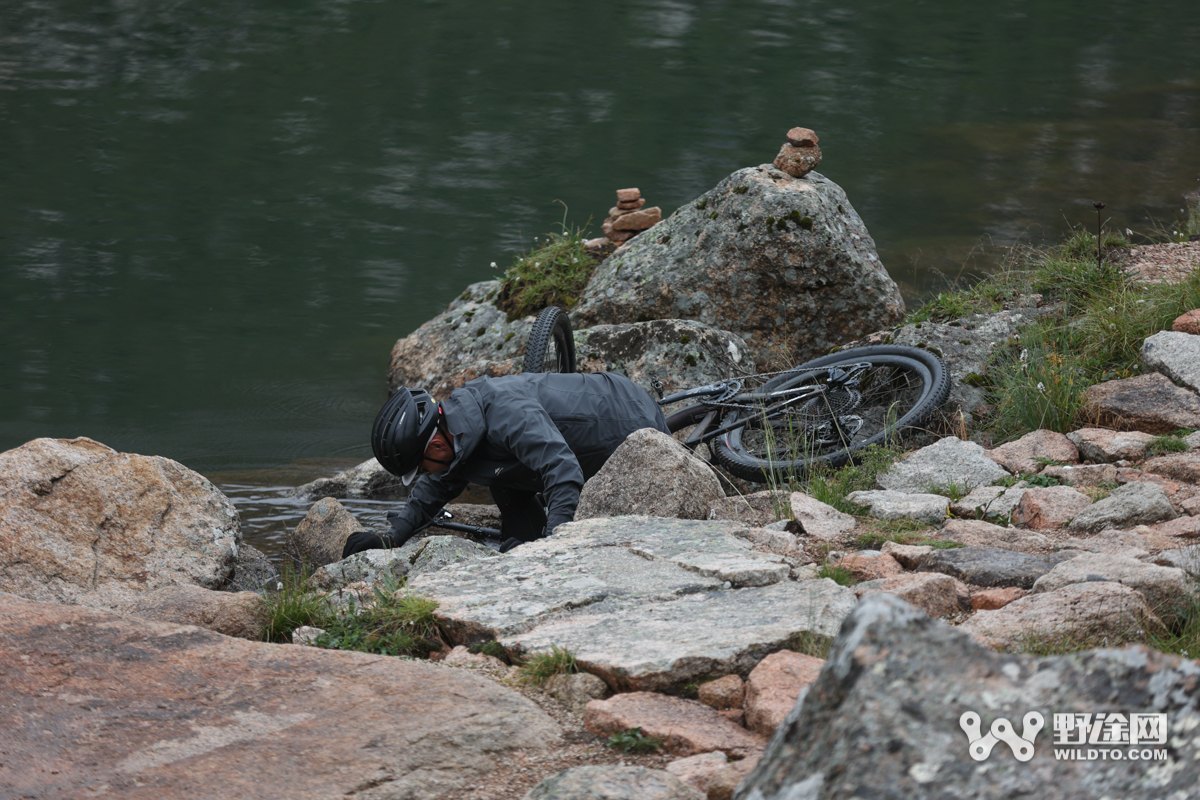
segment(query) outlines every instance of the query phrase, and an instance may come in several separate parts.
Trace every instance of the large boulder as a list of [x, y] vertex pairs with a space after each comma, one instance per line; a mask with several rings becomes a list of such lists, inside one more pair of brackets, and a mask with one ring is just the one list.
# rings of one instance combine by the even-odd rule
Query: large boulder
[[905, 307], [897, 287], [880, 262], [868, 231], [839, 186], [816, 172], [795, 179], [770, 165], [740, 169], [654, 227], [622, 247], [597, 268], [572, 316], [580, 327], [655, 319], [693, 319], [735, 333], [747, 341], [757, 364], [804, 360], [828, 352], [831, 347], [899, 322]]
[[738, 335], [699, 322], [677, 319], [662, 319], [642, 322], [594, 326], [574, 333], [578, 372], [610, 371], [622, 374], [649, 391], [652, 377], [660, 378], [666, 393], [728, 379], [749, 372], [753, 366], [747, 345]]
[[1177, 429], [1200, 427], [1200, 398], [1193, 392], [1178, 386], [1165, 376], [1158, 373], [1150, 373], [1130, 378], [1110, 381], [1091, 386], [1085, 391], [1083, 415], [1109, 428], [1128, 431], [1140, 431], [1152, 434], [1167, 434]]
[[1149, 634], [1165, 634], [1165, 628], [1140, 592], [1117, 582], [1101, 580], [1066, 585], [1052, 591], [1026, 595], [996, 610], [978, 611], [959, 628], [1000, 649], [1061, 651], [1145, 641]]
[[[392, 349], [388, 372], [388, 387], [392, 390], [400, 386], [418, 386], [426, 388], [438, 398], [444, 398], [461, 383], [463, 374], [471, 371], [473, 377], [498, 375], [519, 371], [512, 361], [522, 355], [534, 321], [532, 315], [508, 323], [507, 314], [493, 303], [500, 286], [499, 281], [487, 281], [471, 285], [442, 312], [396, 343]], [[448, 380], [458, 373], [460, 381]]]
[[1134, 589], [1141, 594], [1158, 617], [1168, 624], [1176, 622], [1190, 608], [1193, 592], [1190, 579], [1182, 569], [1148, 563], [1125, 556], [1098, 552], [1085, 554], [1061, 563], [1037, 580], [1031, 589], [1034, 594], [1054, 591], [1069, 585], [1105, 581], [1116, 582]]
[[634, 431], [615, 451], [598, 473], [588, 480], [581, 493], [575, 516], [576, 520], [627, 515], [640, 515], [686, 519], [707, 519], [711, 503], [725, 497], [719, 479], [707, 464], [668, 435], [650, 428]]
[[0, 454], [0, 590], [36, 600], [123, 609], [143, 592], [182, 583], [218, 590], [231, 575], [241, 537], [236, 507], [206, 478], [167, 458], [121, 453], [88, 438], [68, 440], [42, 438]]
[[985, 389], [987, 368], [995, 349], [1004, 345], [1021, 327], [1033, 321], [1040, 314], [1038, 309], [1020, 309], [973, 315], [948, 323], [924, 322], [906, 324], [893, 331], [880, 331], [846, 346], [878, 344], [897, 344], [927, 349], [941, 358], [950, 377], [951, 390], [943, 410], [948, 415], [962, 414], [961, 421], [969, 425], [973, 422], [975, 410], [986, 401]]
[[1142, 363], [1148, 368], [1165, 375], [1177, 383], [1194, 391], [1200, 391], [1200, 337], [1189, 333], [1173, 331], [1161, 331], [1145, 339], [1140, 354]]
[[340, 561], [345, 543], [350, 534], [364, 529], [357, 519], [335, 498], [327, 497], [316, 502], [290, 535], [290, 546], [296, 555], [310, 566], [320, 567]]
[[978, 444], [950, 436], [910, 453], [904, 460], [896, 463], [877, 476], [877, 482], [881, 489], [913, 493], [938, 492], [952, 485], [964, 491], [1009, 477], [1009, 472], [987, 456], [987, 452]]
[[1096, 533], [1109, 528], [1126, 528], [1173, 519], [1177, 516], [1166, 493], [1160, 486], [1145, 482], [1132, 482], [1118, 488], [1107, 497], [1081, 510], [1070, 520], [1069, 527], [1070, 531]]
[[294, 495], [311, 500], [316, 500], [324, 497], [343, 498], [368, 498], [378, 500], [395, 500], [407, 498], [408, 491], [399, 477], [388, 472], [373, 456], [372, 458], [353, 467], [337, 473], [333, 477], [320, 478], [292, 489]]
[[645, 517], [620, 517], [567, 523], [552, 536], [523, 545], [505, 555], [450, 566], [410, 579], [409, 588], [438, 602], [436, 615], [451, 644], [471, 644], [496, 639], [511, 654], [547, 651], [554, 645], [572, 650], [581, 668], [598, 676], [616, 691], [657, 691], [730, 674], [746, 675], [769, 652], [828, 640], [857, 600], [852, 591], [828, 579], [791, 581], [793, 560], [761, 549], [767, 540], [749, 541], [755, 530], [732, 522], [676, 520]]
[[103, 795], [140, 800], [193, 797], [293, 800], [297, 798], [411, 798], [473, 797], [471, 787], [520, 758], [540, 759], [555, 753], [561, 741], [559, 726], [528, 699], [472, 671], [370, 654], [244, 641], [190, 626], [133, 619], [92, 609], [31, 602], [0, 594], [0, 677], [5, 688], [0, 720], [5, 758], [0, 767], [0, 797], [76, 798]]
[[142, 594], [129, 610], [130, 614], [152, 620], [197, 626], [230, 636], [257, 641], [261, 639], [266, 618], [264, 600], [255, 592], [219, 592], [192, 585], [166, 587]]
[[[1063, 800], [1098, 800], [1104, 797], [1188, 797], [1200, 781], [1200, 741], [1188, 734], [1200, 716], [1200, 697], [1194, 687], [1200, 671], [1195, 662], [1142, 649], [1085, 651], [1066, 656], [1041, 658], [990, 652], [951, 628], [884, 594], [865, 598], [843, 625], [821, 674], [796, 705], [735, 797], [739, 800], [777, 800], [807, 798], [973, 798], [1054, 797]], [[1055, 714], [1086, 714], [1091, 722], [1098, 712], [1166, 714], [1162, 743], [1139, 745], [1161, 750], [1162, 759], [1088, 759], [1088, 748], [1126, 751], [1129, 747], [1056, 745]], [[1032, 753], [1016, 738], [998, 742], [977, 761], [969, 748], [977, 735], [1004, 728], [999, 719], [1009, 720], [1008, 733], [1030, 735]], [[1012, 747], [1031, 757], [1027, 764], [1015, 760]], [[1025, 716], [1036, 712], [1041, 718], [1040, 736], [1032, 733], [1038, 719]]]

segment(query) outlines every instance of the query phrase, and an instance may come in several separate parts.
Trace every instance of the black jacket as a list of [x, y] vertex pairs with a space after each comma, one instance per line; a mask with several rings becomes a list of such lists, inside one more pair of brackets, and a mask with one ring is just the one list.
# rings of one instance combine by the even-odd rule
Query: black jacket
[[547, 534], [561, 523], [572, 521], [584, 481], [593, 476], [630, 433], [645, 427], [668, 433], [663, 413], [650, 395], [627, 378], [612, 373], [586, 374], [537, 373], [471, 380], [441, 404], [447, 428], [452, 436], [456, 455], [445, 473], [420, 477], [411, 490], [407, 505], [392, 522], [401, 533], [421, 525], [471, 483], [543, 492], [547, 507]]

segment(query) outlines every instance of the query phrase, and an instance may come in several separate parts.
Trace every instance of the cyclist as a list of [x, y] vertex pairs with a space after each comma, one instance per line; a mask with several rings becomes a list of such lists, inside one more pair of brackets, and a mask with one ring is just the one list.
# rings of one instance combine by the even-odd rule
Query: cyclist
[[388, 514], [393, 530], [382, 536], [359, 531], [347, 538], [342, 558], [363, 550], [399, 546], [470, 483], [488, 486], [502, 516], [503, 551], [551, 533], [560, 523], [572, 521], [584, 481], [594, 475], [629, 434], [644, 427], [669, 432], [661, 410], [647, 392], [623, 376], [610, 373], [586, 374], [537, 373], [471, 380], [439, 404], [423, 389], [399, 388], [377, 415], [372, 435], [373, 452], [383, 467], [409, 485], [418, 474], [404, 510]]

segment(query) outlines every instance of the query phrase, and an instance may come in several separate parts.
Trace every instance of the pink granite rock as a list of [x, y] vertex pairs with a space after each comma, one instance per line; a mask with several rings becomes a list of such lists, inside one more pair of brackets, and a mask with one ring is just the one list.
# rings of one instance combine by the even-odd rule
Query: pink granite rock
[[847, 554], [837, 561], [836, 565], [848, 569], [855, 579], [861, 581], [870, 581], [903, 573], [903, 568], [897, 560], [890, 555], [872, 551]]
[[1173, 321], [1171, 330], [1174, 331], [1196, 335], [1200, 335], [1200, 309], [1194, 309], [1179, 316]]
[[968, 600], [970, 593], [965, 584], [949, 575], [931, 573], [904, 573], [857, 586], [855, 590], [860, 598], [872, 592], [884, 592], [896, 596], [912, 605], [922, 609], [931, 617], [944, 617], [959, 610]]
[[718, 710], [736, 709], [742, 706], [745, 690], [744, 682], [739, 675], [731, 674], [701, 685], [698, 692], [700, 702]]
[[1038, 530], [1051, 530], [1060, 528], [1069, 522], [1083, 510], [1093, 503], [1090, 498], [1072, 488], [1065, 486], [1027, 489], [1012, 516], [1013, 524], [1023, 528]]
[[794, 706], [803, 688], [815, 681], [825, 663], [823, 659], [788, 651], [779, 651], [764, 658], [751, 672], [747, 681], [745, 703], [747, 729], [763, 736], [770, 736]]
[[1082, 458], [1088, 461], [1103, 463], [1109, 463], [1121, 460], [1139, 460], [1144, 457], [1149, 442], [1155, 437], [1151, 434], [1138, 431], [1117, 431], [1104, 428], [1084, 428], [1067, 434], [1068, 439], [1076, 446]]
[[647, 692], [617, 694], [606, 700], [596, 700], [587, 704], [584, 714], [584, 726], [590, 732], [605, 736], [639, 727], [645, 735], [660, 739], [665, 752], [683, 756], [712, 751], [720, 751], [737, 758], [760, 754], [765, 744], [765, 739], [754, 735], [704, 704], [682, 698]]
[[1073, 443], [1063, 434], [1047, 430], [1036, 430], [1016, 440], [1002, 445], [986, 452], [987, 456], [1012, 473], [1037, 473], [1045, 466], [1045, 460], [1069, 464], [1078, 463], [1080, 454]]
[[971, 595], [971, 607], [976, 610], [995, 610], [1003, 607], [1016, 600], [1026, 596], [1026, 591], [1019, 587], [1005, 587], [985, 589]]

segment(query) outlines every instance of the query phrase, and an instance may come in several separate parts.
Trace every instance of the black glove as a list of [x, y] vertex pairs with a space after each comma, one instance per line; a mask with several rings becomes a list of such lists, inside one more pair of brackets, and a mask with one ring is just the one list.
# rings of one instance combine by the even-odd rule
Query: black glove
[[506, 553], [520, 545], [526, 543], [522, 540], [514, 537], [510, 537], [501, 544], [499, 550], [500, 553]]
[[342, 558], [344, 559], [356, 553], [373, 549], [382, 549], [388, 545], [384, 542], [380, 536], [364, 531], [356, 531], [348, 536], [342, 552]]

